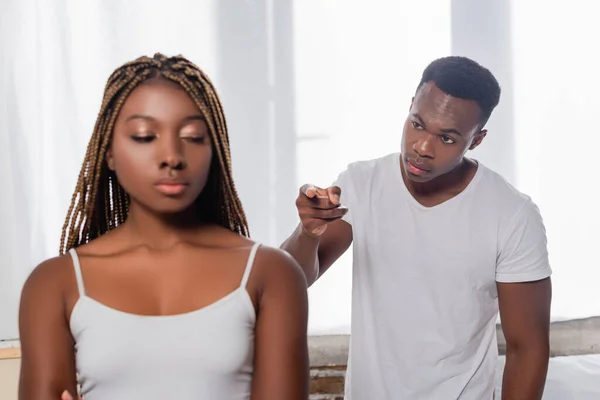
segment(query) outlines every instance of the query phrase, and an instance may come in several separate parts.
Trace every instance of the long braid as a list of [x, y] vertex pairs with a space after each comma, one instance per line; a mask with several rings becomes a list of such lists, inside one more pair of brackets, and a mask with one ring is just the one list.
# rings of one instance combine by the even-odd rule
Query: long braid
[[167, 79], [178, 84], [186, 91], [205, 117], [214, 148], [209, 179], [205, 188], [196, 201], [196, 205], [202, 212], [211, 214], [207, 217], [212, 221], [243, 236], [249, 236], [247, 220], [233, 181], [227, 126], [221, 102], [213, 85], [207, 76], [196, 66], [182, 56], [168, 57], [157, 53], [153, 58], [141, 57], [125, 64], [113, 72], [107, 82], [101, 107], [79, 176], [63, 228], [60, 243], [60, 253], [64, 254], [70, 249], [93, 240], [125, 222], [129, 208], [129, 197], [119, 183], [115, 174], [106, 165], [106, 154], [117, 117], [124, 103], [131, 92], [146, 80], [157, 78]]

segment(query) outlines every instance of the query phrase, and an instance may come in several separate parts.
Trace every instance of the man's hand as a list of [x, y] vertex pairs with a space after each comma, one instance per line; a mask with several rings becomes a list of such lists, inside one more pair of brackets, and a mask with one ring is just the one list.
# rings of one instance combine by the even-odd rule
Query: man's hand
[[296, 204], [304, 232], [311, 236], [319, 237], [326, 231], [328, 224], [341, 219], [348, 211], [347, 207], [341, 205], [340, 201], [341, 189], [336, 186], [329, 187], [325, 189], [319, 188], [310, 184], [305, 184], [300, 189]]
[[[300, 188], [296, 204], [301, 222], [290, 237], [280, 247], [290, 254], [300, 265], [306, 277], [309, 286], [317, 280], [349, 247], [352, 242], [352, 228], [350, 223], [340, 219], [348, 213], [348, 208], [340, 204], [341, 189], [336, 186], [323, 189], [307, 183]], [[324, 232], [329, 228], [328, 233]]]

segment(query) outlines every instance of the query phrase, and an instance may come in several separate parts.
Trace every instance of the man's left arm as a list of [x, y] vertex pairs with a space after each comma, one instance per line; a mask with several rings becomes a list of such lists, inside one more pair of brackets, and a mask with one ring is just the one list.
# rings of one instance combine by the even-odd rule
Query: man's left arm
[[549, 359], [549, 329], [551, 294], [551, 281], [549, 277], [539, 281], [519, 283], [498, 283], [498, 294], [501, 320], [503, 332], [506, 340], [506, 362], [502, 385], [502, 400], [538, 400], [542, 399]]
[[500, 316], [504, 335], [506, 340], [506, 362], [502, 385], [502, 400], [542, 400], [549, 360], [549, 339], [550, 311], [552, 292], [545, 228], [537, 206], [528, 200], [519, 213], [517, 212], [502, 231], [496, 276]]

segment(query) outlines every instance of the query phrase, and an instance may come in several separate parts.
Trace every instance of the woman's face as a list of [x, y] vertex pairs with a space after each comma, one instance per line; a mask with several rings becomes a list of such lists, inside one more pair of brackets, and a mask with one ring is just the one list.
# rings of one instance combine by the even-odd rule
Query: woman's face
[[107, 152], [107, 161], [109, 168], [115, 172], [120, 184], [130, 196], [132, 206], [136, 203], [153, 212], [165, 214], [177, 213], [186, 210], [196, 199], [205, 187], [209, 175], [212, 156], [211, 138], [203, 115], [184, 89], [169, 81], [157, 80], [140, 85], [129, 94], [116, 120], [110, 147]]

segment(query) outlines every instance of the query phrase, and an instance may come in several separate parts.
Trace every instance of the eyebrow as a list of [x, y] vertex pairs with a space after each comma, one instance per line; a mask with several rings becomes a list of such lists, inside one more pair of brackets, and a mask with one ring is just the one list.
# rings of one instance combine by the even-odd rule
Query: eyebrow
[[[458, 135], [462, 137], [464, 136], [461, 132], [453, 128], [448, 128], [444, 129], [440, 129], [440, 132], [445, 133], [453, 133]], [[419, 114], [413, 113], [412, 116], [419, 120], [419, 122], [422, 126], [426, 128], [426, 125], [424, 121]]]
[[[126, 118], [125, 122], [127, 122], [132, 120], [139, 119], [151, 121], [155, 121], [155, 118], [151, 117], [152, 116], [138, 114], [134, 114]], [[183, 119], [185, 121], [194, 121], [192, 120], [206, 121], [205, 117], [204, 116], [197, 114], [199, 115], [192, 115], [188, 116]]]

